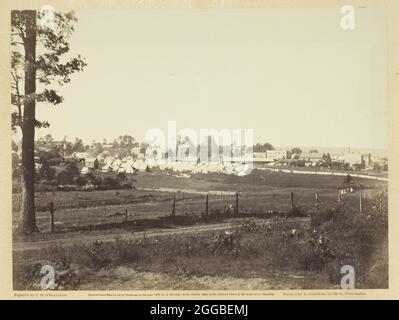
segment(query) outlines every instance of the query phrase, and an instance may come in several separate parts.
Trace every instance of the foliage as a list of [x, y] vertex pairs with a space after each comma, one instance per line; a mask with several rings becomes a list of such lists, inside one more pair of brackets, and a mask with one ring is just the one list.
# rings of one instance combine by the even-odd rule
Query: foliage
[[62, 185], [73, 184], [75, 178], [80, 177], [80, 172], [75, 162], [68, 162], [65, 168], [57, 174], [56, 181], [57, 179], [57, 184]]
[[215, 254], [222, 255], [231, 255], [235, 256], [240, 253], [241, 245], [241, 236], [239, 232], [223, 231], [225, 232], [218, 232], [213, 239], [212, 249]]
[[41, 287], [41, 280], [44, 276], [41, 272], [43, 266], [48, 265], [53, 266], [55, 270], [55, 286], [54, 290], [78, 290], [81, 280], [80, 276], [71, 266], [71, 260], [69, 256], [65, 254], [65, 250], [59, 246], [54, 246], [47, 250], [50, 254], [46, 254], [50, 257], [37, 263], [32, 264], [14, 265], [15, 289], [18, 290], [43, 290]]
[[346, 189], [353, 188], [354, 186], [354, 182], [352, 176], [349, 174], [347, 174], [344, 178], [343, 182], [342, 183], [342, 188]]
[[92, 185], [97, 186], [101, 185], [102, 181], [101, 177], [96, 176], [94, 173], [90, 172], [86, 174], [85, 175], [85, 179], [87, 183]]
[[38, 173], [38, 178], [47, 182], [51, 182], [55, 179], [56, 175], [55, 173], [56, 173], [55, 169], [51, 167], [50, 166], [49, 162], [46, 160], [45, 159], [42, 163]]
[[262, 144], [258, 143], [253, 146], [253, 152], [266, 152], [268, 150], [274, 150], [274, 148], [272, 144], [265, 142], [267, 143]]
[[332, 159], [330, 154], [328, 153], [322, 155], [321, 164], [322, 167], [331, 167], [332, 165]]
[[286, 214], [287, 217], [303, 217], [308, 215], [305, 209], [301, 206], [299, 206], [295, 205], [294, 207], [289, 210]]
[[305, 161], [303, 160], [292, 160], [290, 164], [295, 167], [304, 167], [305, 165]]
[[300, 155], [302, 152], [302, 151], [299, 147], [296, 147], [292, 148], [289, 152], [290, 155], [292, 156], [296, 155]]
[[[70, 75], [76, 72], [83, 70], [86, 64], [80, 56], [63, 59], [69, 51], [69, 41], [74, 29], [74, 24], [78, 21], [73, 12], [64, 13], [54, 12], [53, 28], [43, 25], [39, 22], [35, 23], [36, 29], [37, 54], [36, 61], [34, 66], [28, 66], [35, 68], [37, 81], [41, 85], [36, 88], [42, 88], [41, 92], [36, 92], [34, 97], [27, 97], [24, 92], [23, 88], [24, 80], [24, 71], [27, 67], [24, 52], [24, 46], [26, 45], [27, 37], [26, 31], [29, 20], [29, 11], [23, 11], [13, 10], [11, 13], [11, 68], [12, 84], [11, 103], [15, 108], [12, 113], [12, 128], [15, 130], [18, 126], [22, 128], [25, 120], [23, 107], [25, 99], [33, 98], [38, 102], [42, 102], [57, 105], [63, 101], [63, 97], [60, 96], [55, 89], [47, 88], [52, 84], [62, 85], [70, 82]], [[35, 120], [35, 125], [37, 128], [50, 126], [48, 122], [44, 121]], [[38, 11], [37, 16], [38, 21], [44, 17], [45, 12]]]
[[385, 197], [383, 193], [380, 196], [373, 200], [373, 202], [371, 207], [367, 212], [367, 218], [377, 223], [386, 224], [388, 223], [388, 201], [387, 197]]
[[18, 166], [20, 162], [19, 156], [15, 153], [12, 153], [12, 170], [15, 170]]
[[[184, 234], [158, 237], [134, 237], [127, 239], [117, 239], [113, 242], [104, 243], [99, 241], [65, 250], [53, 250], [51, 256], [58, 261], [65, 261], [79, 265], [83, 268], [89, 268], [95, 272], [103, 268], [110, 268], [122, 265], [128, 265], [133, 268], [145, 271], [169, 273], [173, 275], [196, 276], [250, 277], [269, 278], [271, 274], [296, 273], [315, 271], [329, 281], [332, 288], [339, 287], [341, 277], [340, 268], [347, 264], [354, 266], [356, 271], [356, 288], [383, 288], [387, 286], [387, 275], [385, 266], [387, 265], [387, 223], [361, 214], [350, 212], [341, 212], [336, 219], [325, 219], [317, 225], [307, 226], [282, 217], [275, 217], [264, 222], [246, 220], [236, 229], [225, 231], [197, 233], [193, 235]], [[386, 215], [385, 199], [384, 204], [380, 206], [377, 198], [375, 209]], [[311, 279], [302, 286], [317, 288]], [[336, 212], [336, 208], [332, 208], [326, 212], [319, 212], [320, 215]], [[379, 275], [369, 274], [375, 264]], [[23, 277], [20, 271], [17, 275], [17, 282]], [[25, 277], [31, 276], [28, 272]]]
[[363, 170], [361, 169], [365, 169], [365, 163], [363, 162], [361, 163], [357, 163], [353, 164], [353, 168], [358, 171]]
[[116, 176], [117, 178], [120, 182], [127, 181], [128, 179], [126, 173], [122, 172], [118, 172]]
[[88, 184], [88, 179], [84, 176], [78, 175], [80, 176], [75, 176], [72, 181], [74, 185], [80, 186], [81, 187], [87, 184]]

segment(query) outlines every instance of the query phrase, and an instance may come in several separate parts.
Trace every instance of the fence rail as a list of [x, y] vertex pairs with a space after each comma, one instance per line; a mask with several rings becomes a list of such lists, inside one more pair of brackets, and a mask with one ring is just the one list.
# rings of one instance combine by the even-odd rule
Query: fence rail
[[[230, 198], [227, 205], [225, 199], [220, 199], [216, 197], [211, 198], [211, 194], [207, 193], [202, 197], [195, 198], [195, 203], [190, 204], [196, 207], [191, 213], [202, 218], [206, 218], [212, 215], [235, 216], [250, 216], [256, 213], [257, 215], [266, 213], [275, 212], [274, 210], [252, 210], [247, 207], [241, 205], [241, 200], [244, 198], [242, 193], [237, 191], [233, 193], [235, 198]], [[163, 216], [168, 216], [174, 219], [178, 214], [187, 215], [187, 207], [186, 200], [192, 201], [194, 198], [186, 199], [182, 198], [178, 200], [175, 194], [172, 198], [168, 197], [161, 200], [165, 203], [170, 202], [170, 211], [166, 211]], [[65, 209], [70, 202], [49, 202], [43, 211], [49, 212], [49, 216], [50, 232], [54, 232], [57, 224], [57, 210]], [[314, 193], [311, 208], [306, 211], [320, 213], [321, 205], [326, 204], [321, 201], [319, 193]], [[123, 216], [116, 221], [124, 223], [131, 222], [136, 220], [129, 220], [129, 215], [128, 208], [124, 208], [123, 210], [119, 210], [115, 216]], [[290, 192], [287, 196], [287, 203], [289, 210], [294, 210], [298, 208], [294, 192]], [[365, 206], [365, 199], [363, 195], [359, 194], [357, 209], [358, 213], [363, 213]], [[344, 201], [341, 192], [337, 193], [336, 204], [341, 205]], [[116, 203], [119, 205], [139, 203], [138, 199], [134, 199], [137, 201], [128, 201], [124, 203]], [[108, 223], [115, 220], [114, 215], [108, 215]], [[97, 207], [101, 207], [98, 200], [90, 200], [90, 202], [97, 202]], [[81, 220], [84, 220], [84, 217], [79, 217], [78, 221], [74, 221], [74, 225]], [[224, 203], [224, 207], [220, 211], [220, 206]], [[216, 203], [219, 205], [218, 210], [216, 210]], [[100, 222], [104, 222], [101, 217]], [[212, 208], [212, 200], [214, 205]], [[62, 224], [60, 220], [58, 224]]]

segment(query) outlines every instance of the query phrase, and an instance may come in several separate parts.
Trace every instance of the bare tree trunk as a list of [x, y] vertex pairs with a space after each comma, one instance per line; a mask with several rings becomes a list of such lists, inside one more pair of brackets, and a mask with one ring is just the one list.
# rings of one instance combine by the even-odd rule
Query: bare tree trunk
[[30, 233], [37, 230], [35, 213], [34, 184], [35, 174], [34, 151], [35, 119], [36, 65], [35, 67], [36, 55], [36, 11], [23, 11], [25, 21], [26, 31], [24, 44], [25, 52], [25, 62], [26, 66], [25, 73], [25, 90], [24, 109], [22, 131], [22, 169], [21, 184], [22, 188], [21, 219], [20, 231], [26, 233]]

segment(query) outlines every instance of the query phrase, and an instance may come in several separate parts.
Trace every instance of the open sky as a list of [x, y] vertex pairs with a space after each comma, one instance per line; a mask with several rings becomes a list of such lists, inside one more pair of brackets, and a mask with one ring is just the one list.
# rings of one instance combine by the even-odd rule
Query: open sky
[[255, 142], [269, 142], [277, 146], [308, 146], [380, 148], [387, 148], [386, 40], [383, 11], [368, 9], [357, 9], [355, 30], [343, 30], [340, 26], [341, 13], [336, 9], [179, 10], [89, 10], [75, 12], [79, 20], [71, 41], [71, 54], [78, 53], [85, 57], [88, 65], [84, 72], [74, 75], [71, 82], [59, 90], [66, 100], [58, 107], [42, 105], [37, 106], [37, 119], [50, 121], [51, 128], [37, 130], [37, 138], [50, 133], [57, 139], [81, 137], [86, 141], [112, 139], [123, 134], [129, 134], [142, 141], [147, 130], [154, 128], [167, 129], [167, 120], [176, 120], [178, 129], [191, 128], [198, 132], [202, 128], [254, 128]]

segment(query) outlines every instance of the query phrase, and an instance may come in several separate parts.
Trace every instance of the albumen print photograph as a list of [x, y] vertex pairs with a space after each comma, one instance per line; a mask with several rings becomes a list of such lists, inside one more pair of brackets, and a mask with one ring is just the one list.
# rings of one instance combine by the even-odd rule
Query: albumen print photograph
[[140, 9], [75, 8], [68, 10], [46, 3], [36, 9], [18, 7], [10, 11], [10, 98], [12, 137], [12, 268], [13, 290], [149, 290], [240, 290], [389, 289], [388, 218], [388, 114], [386, 12], [383, 8], [347, 5], [326, 8]]

